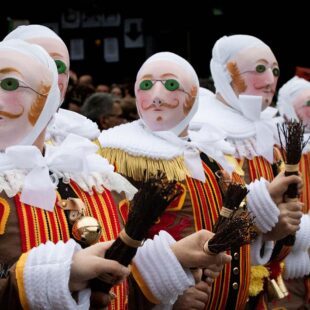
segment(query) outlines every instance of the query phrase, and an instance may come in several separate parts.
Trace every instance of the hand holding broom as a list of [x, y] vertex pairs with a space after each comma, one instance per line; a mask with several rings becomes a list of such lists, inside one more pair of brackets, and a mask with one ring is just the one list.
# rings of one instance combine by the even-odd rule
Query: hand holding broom
[[[303, 142], [305, 126], [303, 126], [302, 122], [294, 120], [287, 120], [283, 123], [278, 125], [278, 133], [281, 147], [285, 152], [284, 156], [285, 158], [285, 176], [295, 175], [299, 175], [299, 164], [302, 154], [302, 152], [308, 141]], [[298, 184], [294, 183], [289, 185], [287, 190], [284, 195], [284, 199], [286, 202], [293, 201], [297, 201], [299, 196], [298, 191], [297, 185]], [[279, 241], [285, 245], [292, 246], [295, 241], [295, 235], [289, 235], [286, 237]]]
[[[125, 266], [128, 266], [135, 255], [139, 246], [141, 246], [151, 227], [161, 215], [167, 207], [179, 193], [175, 182], [168, 182], [164, 174], [160, 172], [156, 176], [148, 178], [148, 180], [143, 183], [141, 188], [136, 194], [130, 204], [130, 208], [127, 222], [124, 229], [120, 233], [118, 237], [105, 254], [105, 258], [115, 260]], [[109, 292], [113, 285], [104, 282], [97, 278], [93, 280], [91, 286], [93, 291]]]

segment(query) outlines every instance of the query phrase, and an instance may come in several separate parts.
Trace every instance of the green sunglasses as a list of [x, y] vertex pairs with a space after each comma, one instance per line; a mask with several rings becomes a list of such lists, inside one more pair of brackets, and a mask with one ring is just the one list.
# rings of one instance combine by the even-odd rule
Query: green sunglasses
[[55, 61], [57, 68], [58, 74], [62, 74], [66, 72], [67, 71], [67, 67], [65, 63], [63, 61], [59, 60], [55, 60]]
[[[46, 97], [49, 94], [42, 94], [38, 92], [24, 82], [21, 81], [16, 78], [10, 77], [9, 77], [1, 80], [0, 81], [0, 86], [3, 90], [10, 91], [14, 91], [18, 89], [19, 88], [28, 88], [30, 89], [38, 95]], [[24, 84], [26, 85], [21, 85]]]
[[157, 79], [155, 80], [144, 80], [140, 83], [139, 88], [144, 91], [149, 90], [153, 87], [156, 82], [161, 82], [168, 91], [174, 91], [179, 90], [189, 95], [190, 95], [189, 93], [184, 90], [185, 89], [180, 88], [180, 84], [177, 80], [173, 79], [161, 79], [157, 80]]

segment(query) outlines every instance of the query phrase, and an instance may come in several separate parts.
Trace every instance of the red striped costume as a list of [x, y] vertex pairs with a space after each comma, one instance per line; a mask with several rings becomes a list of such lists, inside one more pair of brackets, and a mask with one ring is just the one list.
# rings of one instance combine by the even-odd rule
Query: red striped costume
[[[222, 205], [222, 195], [214, 173], [207, 164], [203, 162], [203, 166], [206, 176], [206, 182], [204, 183], [189, 177], [183, 182], [179, 184], [183, 192], [177, 199], [172, 202], [156, 225], [152, 228], [150, 238], [161, 230], [165, 230], [178, 240], [198, 230], [205, 229], [212, 231], [214, 225], [219, 215]], [[248, 245], [241, 248], [233, 249], [231, 253], [233, 257], [232, 263], [225, 265], [224, 269], [214, 283], [208, 304], [206, 304], [206, 309], [244, 309], [248, 297], [248, 293], [250, 273], [250, 249]], [[128, 212], [128, 208], [125, 203], [120, 203], [120, 210], [121, 214], [125, 222]]]
[[[15, 222], [19, 222], [20, 248], [16, 248], [14, 253], [16, 257], [49, 240], [56, 243], [62, 239], [65, 243], [70, 237], [70, 233], [65, 213], [65, 211], [58, 206], [56, 202], [53, 212], [46, 211], [42, 209], [36, 208], [25, 204], [20, 201], [20, 196], [19, 194], [14, 197], [14, 200], [0, 198], [0, 215], [5, 213], [10, 207], [11, 215], [17, 215]], [[100, 241], [104, 241], [116, 239], [121, 228], [119, 222], [117, 209], [111, 194], [107, 189], [101, 195], [95, 191], [91, 194], [83, 191], [72, 181], [70, 185], [77, 197], [81, 199], [87, 207], [86, 214], [95, 218], [99, 221], [103, 232]], [[128, 300], [127, 295], [127, 284], [123, 284], [114, 287], [112, 291], [116, 294], [117, 298], [111, 302], [109, 309], [126, 309]], [[8, 220], [4, 233], [12, 231], [8, 227], [9, 221]], [[12, 212], [15, 204], [16, 211]], [[57, 202], [61, 196], [58, 194]]]

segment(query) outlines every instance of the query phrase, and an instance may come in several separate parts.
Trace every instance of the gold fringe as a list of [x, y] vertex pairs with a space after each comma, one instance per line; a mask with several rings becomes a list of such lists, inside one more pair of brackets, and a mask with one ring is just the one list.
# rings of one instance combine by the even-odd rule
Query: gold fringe
[[249, 290], [249, 295], [252, 296], [256, 296], [263, 290], [264, 284], [264, 279], [268, 277], [269, 276], [269, 272], [267, 268], [261, 265], [257, 265], [259, 266], [252, 266], [251, 269], [250, 285]]
[[150, 176], [156, 174], [159, 170], [165, 172], [166, 176], [169, 181], [175, 180], [177, 181], [181, 181], [185, 180], [187, 175], [189, 175], [185, 165], [184, 159], [181, 157], [177, 157], [170, 160], [160, 159], [154, 159], [146, 157], [140, 156], [133, 156], [122, 150], [109, 148], [102, 148], [102, 156], [106, 158], [110, 163], [115, 165], [116, 171], [120, 173], [137, 181], [141, 181], [149, 179]]

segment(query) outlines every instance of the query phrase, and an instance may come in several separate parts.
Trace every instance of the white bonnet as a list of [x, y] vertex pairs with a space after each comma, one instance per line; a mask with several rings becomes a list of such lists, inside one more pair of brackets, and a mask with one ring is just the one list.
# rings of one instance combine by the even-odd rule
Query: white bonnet
[[192, 81], [196, 84], [197, 88], [197, 95], [194, 103], [191, 110], [185, 118], [176, 126], [169, 131], [171, 131], [178, 135], [187, 127], [190, 121], [198, 109], [198, 104], [199, 98], [198, 94], [199, 84], [199, 80], [197, 75], [194, 69], [190, 63], [179, 55], [169, 52], [160, 52], [153, 55], [146, 60], [141, 67], [137, 74], [137, 80], [144, 66], [157, 61], [166, 61], [171, 62], [176, 64], [183, 69], [185, 73], [191, 76]]
[[278, 96], [277, 106], [281, 115], [286, 117], [290, 119], [294, 119], [298, 120], [298, 118], [292, 105], [293, 102], [296, 96], [302, 91], [306, 89], [310, 89], [310, 82], [302, 78], [296, 76], [294, 77], [288, 81], [279, 89]]
[[233, 35], [229, 36], [224, 36], [217, 40], [213, 48], [212, 53], [212, 58], [210, 64], [210, 68], [213, 80], [215, 85], [216, 91], [220, 93], [228, 104], [232, 106], [235, 110], [241, 111], [240, 105], [238, 99], [231, 86], [231, 77], [227, 69], [226, 65], [229, 60], [242, 50], [247, 49], [254, 47], [264, 47], [270, 49], [266, 44], [259, 39], [253, 36], [247, 35]]
[[56, 39], [64, 43], [62, 39], [52, 30], [46, 26], [33, 24], [31, 25], [25, 25], [19, 26], [8, 34], [4, 39], [4, 40], [13, 39], [20, 39], [25, 40], [37, 38], [51, 38]]
[[32, 145], [42, 131], [47, 125], [50, 120], [56, 111], [59, 105], [60, 97], [60, 92], [58, 86], [58, 75], [56, 65], [54, 61], [44, 49], [37, 45], [28, 43], [24, 41], [15, 39], [16, 40], [8, 40], [0, 42], [0, 50], [11, 50], [16, 52], [21, 53], [38, 61], [46, 67], [46, 70], [50, 71], [52, 75], [52, 84], [42, 111], [39, 117], [32, 130], [19, 144], [26, 145]]

